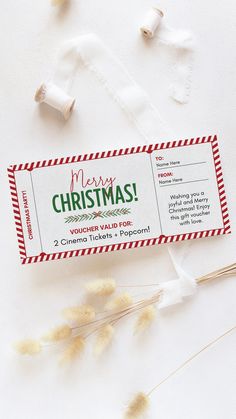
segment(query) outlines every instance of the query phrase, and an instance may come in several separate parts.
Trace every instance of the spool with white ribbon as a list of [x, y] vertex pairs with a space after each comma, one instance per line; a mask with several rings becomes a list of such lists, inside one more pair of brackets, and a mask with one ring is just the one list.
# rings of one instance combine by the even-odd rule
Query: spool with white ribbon
[[[162, 11], [156, 8], [152, 8], [147, 14], [144, 22], [140, 30], [145, 38], [150, 39], [155, 37], [157, 42], [169, 48], [169, 49], [172, 54], [175, 49], [177, 53], [174, 54], [173, 69], [172, 73], [173, 81], [170, 87], [170, 94], [173, 99], [179, 103], [187, 103], [189, 99], [191, 83], [191, 79], [193, 63], [193, 54], [195, 46], [192, 34], [188, 31], [182, 30], [175, 30], [168, 26], [165, 22], [161, 22], [164, 15]], [[152, 47], [155, 48], [155, 41]]]
[[144, 37], [148, 38], [150, 39], [154, 37], [155, 33], [161, 22], [164, 15], [164, 13], [159, 9], [154, 7], [149, 10], [141, 27], [140, 30]]
[[71, 115], [75, 105], [75, 98], [70, 96], [64, 91], [62, 89], [51, 82], [49, 82], [41, 85], [37, 90], [35, 96], [35, 101], [41, 103], [45, 103], [62, 113], [62, 114], [66, 121]]

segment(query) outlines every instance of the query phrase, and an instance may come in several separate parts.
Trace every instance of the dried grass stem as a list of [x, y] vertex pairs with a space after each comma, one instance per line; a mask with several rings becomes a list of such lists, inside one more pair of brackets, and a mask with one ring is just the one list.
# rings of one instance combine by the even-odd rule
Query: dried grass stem
[[149, 391], [147, 394], [148, 397], [155, 391], [163, 384], [176, 374], [181, 370], [188, 364], [193, 360], [196, 358], [203, 352], [215, 344], [229, 334], [236, 330], [236, 324], [235, 326], [228, 330], [226, 332], [219, 336], [215, 339], [210, 342], [200, 350], [196, 353], [190, 357], [178, 367], [173, 371], [165, 378]]
[[161, 290], [156, 293], [151, 298], [143, 300], [138, 301], [134, 303], [130, 306], [126, 308], [121, 309], [115, 312], [111, 311], [112, 312], [104, 312], [104, 316], [99, 319], [93, 321], [83, 325], [78, 326], [73, 328], [73, 333], [75, 337], [78, 334], [85, 333], [86, 338], [96, 333], [109, 323], [112, 327], [125, 317], [135, 314], [144, 308], [148, 306], [156, 303], [159, 301], [162, 294]]
[[198, 284], [202, 284], [210, 280], [228, 276], [236, 274], [236, 263], [227, 266], [212, 272], [204, 276], [197, 278], [196, 281]]

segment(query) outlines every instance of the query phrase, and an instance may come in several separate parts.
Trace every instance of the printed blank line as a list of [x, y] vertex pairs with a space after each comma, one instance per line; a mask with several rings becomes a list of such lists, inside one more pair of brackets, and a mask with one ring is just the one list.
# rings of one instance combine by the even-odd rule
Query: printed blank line
[[210, 180], [208, 179], [201, 179], [199, 180], [190, 181], [184, 182], [172, 183], [164, 185], [159, 185], [160, 187], [173, 186], [181, 184], [181, 185], [184, 184], [199, 182], [206, 181]]
[[178, 167], [182, 167], [196, 165], [208, 163], [205, 161], [201, 162], [199, 162], [186, 164], [180, 165], [168, 166], [160, 168], [157, 168], [157, 170], [162, 170], [174, 168]]

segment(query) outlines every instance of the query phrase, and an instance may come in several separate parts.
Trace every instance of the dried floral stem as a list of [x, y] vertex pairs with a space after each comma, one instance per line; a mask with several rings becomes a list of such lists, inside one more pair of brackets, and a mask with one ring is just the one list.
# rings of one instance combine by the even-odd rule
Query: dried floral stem
[[125, 419], [140, 419], [146, 412], [149, 406], [150, 398], [153, 393], [163, 384], [176, 374], [197, 357], [202, 353], [231, 333], [236, 330], [236, 325], [228, 330], [218, 337], [210, 342], [200, 350], [189, 358], [177, 368], [173, 371], [164, 379], [160, 382], [147, 393], [140, 392], [136, 394], [128, 405], [125, 414]]
[[88, 336], [96, 332], [103, 327], [108, 323], [112, 325], [116, 324], [119, 321], [123, 318], [138, 312], [140, 310], [152, 304], [154, 304], [158, 302], [161, 296], [161, 291], [160, 291], [150, 298], [145, 300], [141, 300], [135, 303], [134, 303], [129, 307], [122, 309], [118, 311], [107, 314], [103, 317], [87, 324], [72, 328], [77, 333], [81, 333], [81, 329], [86, 328], [94, 328], [90, 332]]
[[218, 278], [236, 274], [236, 263], [230, 265], [210, 273], [206, 275], [196, 279], [196, 281], [198, 284], [202, 284], [210, 280]]
[[[55, 328], [40, 340], [37, 341], [30, 339], [19, 342], [16, 346], [16, 350], [21, 354], [32, 355], [40, 352], [42, 347], [46, 346], [50, 346], [66, 340], [71, 344], [69, 351], [76, 353], [81, 342], [91, 335], [98, 332], [103, 339], [105, 335], [108, 342], [114, 331], [110, 329], [125, 317], [140, 313], [136, 324], [136, 328], [142, 324], [144, 329], [150, 325], [152, 320], [155, 316], [154, 311], [149, 307], [161, 301], [160, 300], [165, 292], [161, 283], [156, 284], [132, 285], [121, 286], [122, 288], [133, 287], [157, 287], [156, 291], [152, 291], [153, 295], [144, 298], [144, 292], [141, 299], [133, 302], [129, 294], [124, 293], [114, 298], [112, 307], [100, 313], [95, 313], [94, 307], [86, 305], [71, 307], [64, 310], [64, 316], [69, 321], [75, 321], [75, 325], [68, 325], [67, 323]], [[110, 278], [94, 280], [87, 287], [88, 292], [100, 298], [109, 297], [114, 293], [117, 287], [114, 279]], [[236, 263], [235, 263], [196, 279], [195, 282], [200, 285], [205, 283], [210, 280], [224, 277], [236, 274]], [[190, 362], [192, 358], [180, 367], [180, 370], [186, 363]], [[170, 375], [177, 373], [178, 369]], [[147, 309], [146, 313], [142, 312]], [[46, 344], [41, 341], [45, 340]]]
[[102, 329], [105, 325], [109, 324], [114, 326], [116, 324], [122, 319], [127, 316], [131, 315], [138, 312], [140, 310], [150, 305], [158, 302], [161, 296], [161, 291], [159, 291], [159, 292], [149, 299], [139, 301], [126, 308], [107, 315], [100, 319], [94, 321], [88, 324], [83, 325], [76, 327], [73, 328], [74, 331], [76, 331], [76, 337], [77, 333], [81, 334], [81, 330], [84, 326], [85, 327], [93, 329], [89, 331], [88, 332], [85, 337], [87, 338]]
[[203, 352], [215, 344], [229, 334], [236, 330], [236, 324], [235, 326], [228, 330], [226, 332], [219, 336], [215, 339], [210, 342], [200, 350], [189, 358], [177, 368], [173, 371], [164, 379], [155, 386], [152, 390], [147, 393], [147, 395], [149, 398], [154, 391], [155, 391], [163, 384], [176, 374], [181, 370], [188, 364], [197, 357]]
[[[199, 285], [204, 283], [213, 279], [215, 279], [236, 274], [236, 263], [217, 270], [196, 279], [196, 281]], [[161, 283], [152, 283], [150, 284], [132, 284], [118, 285], [117, 288], [136, 288], [153, 287], [157, 287], [161, 285]]]
[[[82, 333], [86, 333], [86, 336], [90, 336], [92, 334], [97, 332], [107, 324], [115, 325], [118, 322], [125, 317], [133, 314], [152, 304], [156, 303], [160, 300], [162, 292], [160, 288], [151, 298], [144, 299], [137, 301], [129, 306], [116, 311], [111, 310], [103, 312], [99, 314], [105, 314], [99, 319], [93, 320], [87, 323], [82, 324], [78, 326], [71, 328], [73, 332], [75, 337]], [[235, 263], [196, 279], [198, 285], [204, 284], [208, 281], [214, 279], [231, 275], [236, 274], [236, 263]], [[158, 284], [147, 284], [143, 286], [155, 286], [159, 287], [162, 285], [157, 283]], [[131, 287], [136, 287], [135, 285]]]
[[161, 296], [162, 292], [160, 291], [149, 299], [139, 301], [126, 308], [107, 315], [100, 319], [95, 320], [87, 324], [72, 328], [72, 330], [76, 331], [75, 338], [77, 334], [81, 335], [81, 329], [86, 328], [93, 330], [87, 330], [88, 333], [85, 332], [84, 339], [85, 339], [101, 330], [108, 324], [113, 326], [125, 317], [136, 313], [146, 307], [158, 302]]

